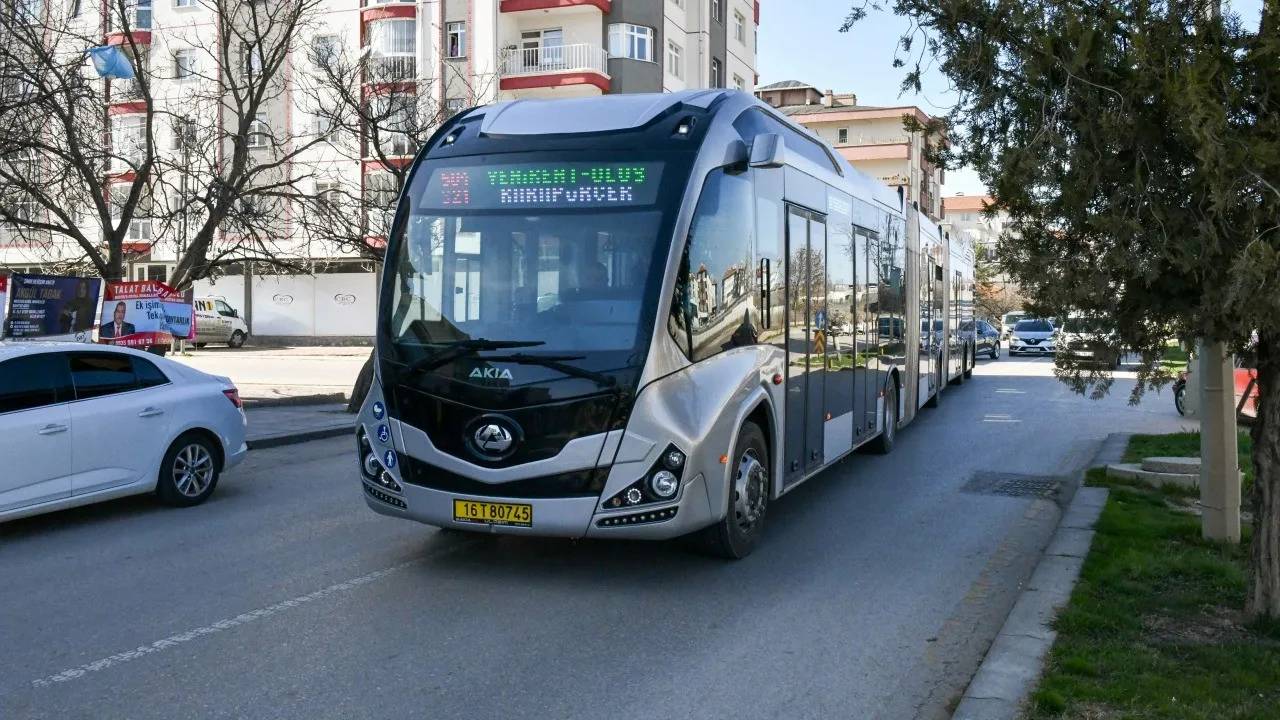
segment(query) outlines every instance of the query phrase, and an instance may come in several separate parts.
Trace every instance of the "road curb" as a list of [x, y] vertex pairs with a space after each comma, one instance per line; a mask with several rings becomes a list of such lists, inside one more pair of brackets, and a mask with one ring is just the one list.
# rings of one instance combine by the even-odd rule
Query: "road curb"
[[280, 447], [350, 434], [354, 432], [354, 422], [349, 426], [331, 427], [266, 437], [245, 441], [249, 450], [257, 450]]
[[262, 398], [242, 399], [246, 410], [250, 410], [262, 408], [305, 406], [310, 405], [348, 403], [347, 397], [343, 392], [293, 396], [271, 398]]
[[[1094, 533], [1093, 527], [1105, 506], [1109, 492], [1106, 488], [1079, 487], [1071, 499], [1045, 552], [971, 681], [953, 715], [953, 720], [1015, 720], [1021, 716], [1024, 705], [1037, 685], [1047, 656], [1056, 638], [1052, 625], [1057, 613], [1069, 600], [1091, 546]], [[1120, 460], [1128, 441], [1128, 434], [1111, 434], [1104, 442], [1088, 468]]]

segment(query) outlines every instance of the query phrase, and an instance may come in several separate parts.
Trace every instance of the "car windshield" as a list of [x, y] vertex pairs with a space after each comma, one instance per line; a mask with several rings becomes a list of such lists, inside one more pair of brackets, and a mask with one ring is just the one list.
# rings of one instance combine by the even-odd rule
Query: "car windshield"
[[[530, 164], [434, 168], [407, 191], [411, 206], [387, 271], [394, 273], [388, 318], [394, 358], [407, 365], [463, 379], [452, 360], [482, 361], [492, 351], [495, 362], [523, 361], [518, 386], [567, 378], [553, 363], [564, 363], [595, 372], [639, 366], [652, 313], [651, 267], [662, 267], [665, 245], [658, 242], [664, 214], [653, 206], [657, 191], [646, 184], [658, 182], [661, 163], [633, 164], [628, 171], [615, 164], [564, 163], [550, 169]], [[452, 347], [446, 362], [433, 363], [437, 355]]]
[[1074, 317], [1068, 319], [1064, 327], [1064, 332], [1076, 334], [1103, 335], [1110, 333], [1109, 323], [1103, 319], [1090, 317]]
[[1051, 324], [1045, 320], [1023, 320], [1018, 322], [1014, 329], [1015, 332], [1051, 332], [1053, 328]]
[[1011, 325], [1017, 322], [1021, 318], [1025, 316], [1021, 313], [1012, 313], [1004, 315], [1003, 321], [1005, 325]]

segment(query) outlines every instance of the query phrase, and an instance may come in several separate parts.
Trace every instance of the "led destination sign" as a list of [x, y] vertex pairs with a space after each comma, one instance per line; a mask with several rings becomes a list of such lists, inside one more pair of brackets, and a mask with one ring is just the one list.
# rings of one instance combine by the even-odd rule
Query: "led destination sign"
[[550, 163], [442, 168], [434, 170], [423, 195], [421, 206], [432, 209], [591, 208], [652, 205], [656, 200], [660, 182], [662, 162], [639, 163]]

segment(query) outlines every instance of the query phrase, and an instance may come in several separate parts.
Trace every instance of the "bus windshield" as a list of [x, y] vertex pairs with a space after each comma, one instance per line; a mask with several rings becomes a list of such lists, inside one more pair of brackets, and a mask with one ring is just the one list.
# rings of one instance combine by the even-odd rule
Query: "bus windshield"
[[[571, 163], [537, 165], [533, 163], [424, 168], [405, 195], [410, 210], [392, 247], [387, 272], [393, 273], [388, 330], [395, 359], [462, 381], [474, 378], [477, 365], [509, 368], [498, 375], [514, 386], [573, 379], [563, 365], [598, 373], [640, 366], [651, 326], [650, 268], [665, 261], [667, 243], [659, 243], [664, 213], [655, 207], [661, 163]], [[475, 352], [439, 354], [462, 345]]]

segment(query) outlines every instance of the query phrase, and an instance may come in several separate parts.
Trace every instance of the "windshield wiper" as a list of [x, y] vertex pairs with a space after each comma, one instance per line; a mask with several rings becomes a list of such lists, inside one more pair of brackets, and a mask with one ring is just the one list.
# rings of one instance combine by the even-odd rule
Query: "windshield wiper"
[[590, 380], [605, 388], [616, 389], [617, 381], [613, 376], [567, 364], [564, 361], [584, 359], [584, 355], [531, 355], [523, 353], [515, 353], [511, 355], [484, 357], [485, 362], [506, 362], [529, 365], [537, 365], [549, 368], [570, 376], [582, 378]]
[[463, 340], [447, 344], [446, 348], [437, 354], [415, 361], [406, 368], [406, 372], [427, 372], [467, 355], [484, 350], [495, 350], [531, 347], [545, 345], [545, 341], [499, 341], [476, 338], [478, 339]]

